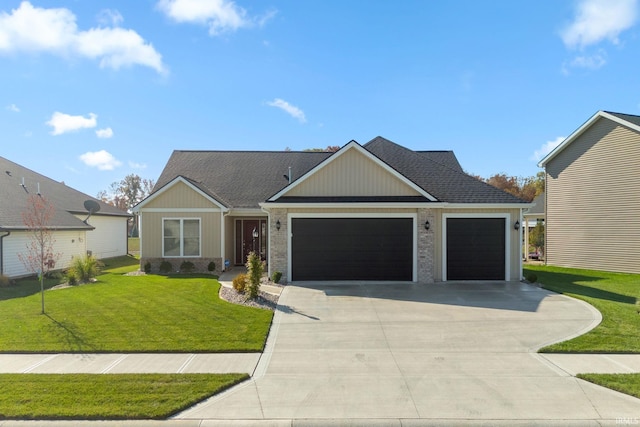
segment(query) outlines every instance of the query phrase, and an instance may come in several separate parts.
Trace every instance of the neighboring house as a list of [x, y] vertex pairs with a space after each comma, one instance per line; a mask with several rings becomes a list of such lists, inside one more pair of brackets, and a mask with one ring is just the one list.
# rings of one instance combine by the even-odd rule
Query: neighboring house
[[543, 159], [539, 164], [546, 171], [546, 262], [551, 265], [621, 272], [640, 273], [640, 263], [637, 258], [640, 253], [640, 116], [599, 111]]
[[[41, 195], [54, 206], [55, 214], [49, 225], [54, 231], [55, 246], [54, 251], [60, 253], [61, 257], [57, 262], [54, 269], [62, 269], [68, 267], [72, 257], [85, 255], [90, 252], [99, 259], [127, 255], [127, 220], [131, 215], [85, 194], [1, 157], [0, 158], [0, 273], [12, 277], [19, 277], [32, 274], [19, 259], [18, 254], [26, 254], [26, 246], [30, 239], [31, 234], [24, 223], [23, 217], [30, 195]], [[92, 215], [87, 221], [88, 213], [84, 206], [85, 200], [91, 200], [99, 204], [100, 210]]]
[[523, 212], [524, 226], [524, 237], [525, 259], [528, 260], [531, 258], [540, 259], [541, 254], [539, 252], [529, 253], [530, 239], [529, 232], [539, 224], [544, 225], [545, 211], [545, 199], [546, 197], [544, 191], [534, 198], [531, 207]]
[[183, 261], [192, 261], [200, 270], [213, 260], [218, 271], [224, 267], [223, 259], [231, 266], [244, 264], [248, 253], [254, 249], [267, 262], [269, 272], [281, 271], [285, 282], [323, 280], [411, 281], [424, 283], [449, 280], [519, 280], [521, 276], [521, 242], [519, 227], [522, 222], [522, 209], [530, 206], [522, 200], [465, 174], [451, 151], [412, 151], [378, 136], [363, 146], [353, 140], [336, 152], [174, 151], [151, 194], [134, 209], [140, 216], [141, 246], [141, 265], [149, 263], [156, 272], [162, 260], [168, 260], [176, 270]]

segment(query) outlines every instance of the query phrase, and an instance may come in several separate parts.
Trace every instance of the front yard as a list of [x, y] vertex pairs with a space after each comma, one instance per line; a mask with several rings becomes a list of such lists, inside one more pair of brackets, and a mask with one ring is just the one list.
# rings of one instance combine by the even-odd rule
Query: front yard
[[121, 274], [133, 268], [117, 264], [97, 278], [97, 283], [45, 291], [45, 315], [40, 314], [40, 296], [36, 288], [29, 292], [29, 283], [0, 290], [0, 351], [5, 352], [259, 352], [264, 348], [273, 312], [231, 304], [219, 299], [218, 292], [220, 285], [214, 277], [206, 275], [176, 276], [128, 276]]
[[[640, 329], [640, 275], [562, 268], [558, 267], [529, 265], [524, 270], [525, 277], [530, 273], [534, 273], [544, 288], [586, 301], [601, 312], [603, 319], [600, 325], [589, 332], [571, 340], [551, 345], [541, 349], [542, 352], [587, 353], [640, 353], [640, 340], [638, 336]], [[640, 398], [640, 374], [599, 374], [585, 373], [577, 376], [579, 378]]]
[[525, 277], [530, 273], [536, 274], [539, 282], [547, 289], [583, 300], [590, 304], [600, 311], [603, 317], [602, 323], [588, 333], [568, 341], [551, 345], [540, 350], [542, 352], [597, 353], [640, 353], [640, 340], [637, 335], [640, 330], [640, 306], [638, 302], [640, 298], [640, 275], [587, 270], [572, 269], [557, 267], [527, 265], [524, 270]]
[[[138, 261], [130, 256], [106, 261], [106, 269], [96, 283], [52, 290], [61, 280], [47, 279], [45, 298], [46, 315], [40, 314], [40, 284], [35, 280], [21, 280], [18, 285], [0, 289], [0, 352], [258, 352], [263, 350], [273, 314], [271, 311], [231, 304], [219, 299], [218, 292], [220, 285], [214, 277], [206, 275], [174, 276], [128, 276], [123, 274], [137, 269]], [[149, 374], [129, 375], [107, 374], [0, 374], [0, 419], [164, 419], [247, 378], [247, 374]]]

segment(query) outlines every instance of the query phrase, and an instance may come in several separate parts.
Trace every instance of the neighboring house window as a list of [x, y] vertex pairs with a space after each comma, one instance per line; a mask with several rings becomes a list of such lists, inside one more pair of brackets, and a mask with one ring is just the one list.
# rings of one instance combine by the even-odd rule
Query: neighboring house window
[[177, 219], [163, 219], [163, 257], [200, 257], [200, 218], [192, 219], [175, 218]]

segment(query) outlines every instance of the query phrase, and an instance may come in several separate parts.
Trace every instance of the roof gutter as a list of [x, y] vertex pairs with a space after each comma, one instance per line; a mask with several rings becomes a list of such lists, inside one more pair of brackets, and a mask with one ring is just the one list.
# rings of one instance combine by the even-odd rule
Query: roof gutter
[[4, 260], [3, 251], [3, 239], [11, 234], [12, 233], [8, 230], [2, 229], [0, 227], [0, 231], [2, 231], [6, 233], [7, 234], [1, 235], [0, 236], [0, 275], [1, 277], [4, 273], [4, 265], [3, 258]]

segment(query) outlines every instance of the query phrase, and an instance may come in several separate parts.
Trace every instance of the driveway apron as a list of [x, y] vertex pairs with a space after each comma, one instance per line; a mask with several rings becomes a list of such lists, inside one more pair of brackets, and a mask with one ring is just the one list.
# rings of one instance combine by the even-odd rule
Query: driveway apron
[[282, 293], [265, 351], [251, 380], [179, 414], [176, 418], [221, 420], [332, 419], [530, 420], [587, 421], [634, 419], [640, 418], [640, 400], [579, 380], [534, 352], [542, 346], [584, 333], [599, 324], [600, 314], [586, 303], [518, 282], [448, 282], [429, 285], [400, 283], [372, 284], [361, 283], [288, 285]]

